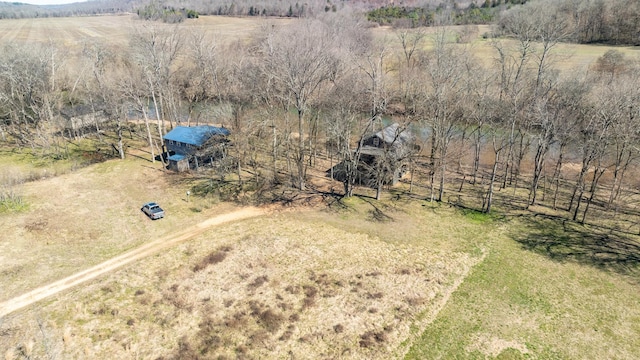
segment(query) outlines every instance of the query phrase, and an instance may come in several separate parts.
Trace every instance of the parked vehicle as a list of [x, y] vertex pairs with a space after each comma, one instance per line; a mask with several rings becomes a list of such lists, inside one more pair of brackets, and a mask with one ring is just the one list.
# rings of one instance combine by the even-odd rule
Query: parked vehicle
[[164, 217], [164, 211], [157, 203], [153, 202], [149, 202], [149, 203], [144, 204], [141, 209], [141, 211], [145, 213], [147, 216], [153, 220], [159, 219]]

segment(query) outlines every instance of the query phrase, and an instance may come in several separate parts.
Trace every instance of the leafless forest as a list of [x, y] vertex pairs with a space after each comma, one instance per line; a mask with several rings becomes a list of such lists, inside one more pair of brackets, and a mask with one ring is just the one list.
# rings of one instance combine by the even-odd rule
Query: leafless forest
[[[124, 49], [98, 41], [84, 44], [75, 58], [62, 44], [52, 42], [42, 45], [8, 45], [0, 51], [0, 139], [9, 146], [30, 148], [46, 157], [68, 158], [68, 143], [89, 137], [109, 144], [118, 158], [127, 156], [126, 142], [132, 131], [143, 132], [153, 159], [162, 152], [161, 137], [177, 124], [216, 123], [232, 129], [230, 157], [214, 176], [259, 188], [284, 186], [303, 191], [314, 191], [308, 185], [309, 171], [327, 171], [322, 166], [342, 164], [341, 188], [334, 190], [345, 197], [357, 194], [360, 150], [363, 138], [391, 123], [400, 123], [396, 137], [411, 131], [415, 144], [401, 154], [385, 152], [371, 169], [366, 185], [377, 189], [377, 198], [388, 188], [388, 174], [399, 168], [407, 169], [403, 180], [409, 193], [417, 187], [427, 189], [429, 200], [449, 202], [490, 213], [497, 193], [510, 194], [506, 203], [521, 209], [539, 205], [564, 213], [566, 217], [583, 223], [595, 209], [634, 215], [636, 202], [640, 111], [639, 61], [618, 51], [609, 51], [587, 68], [559, 71], [564, 59], [554, 52], [559, 44], [576, 37], [576, 23], [599, 35], [596, 24], [554, 15], [569, 1], [530, 10], [539, 2], [512, 9], [500, 22], [488, 41], [492, 49], [492, 58], [476, 58], [469, 40], [478, 35], [473, 28], [392, 29], [384, 39], [374, 37], [362, 16], [349, 11], [323, 12], [281, 25], [267, 23], [247, 41], [231, 41], [184, 28], [140, 21]], [[445, 13], [437, 22], [448, 26], [450, 18]]]

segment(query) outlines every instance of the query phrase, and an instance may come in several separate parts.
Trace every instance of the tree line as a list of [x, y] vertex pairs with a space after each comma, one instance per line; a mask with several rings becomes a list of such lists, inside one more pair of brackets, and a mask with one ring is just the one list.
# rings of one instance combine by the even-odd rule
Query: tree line
[[409, 6], [387, 5], [367, 11], [367, 19], [380, 25], [390, 25], [397, 28], [410, 27], [433, 26], [437, 17], [441, 17], [443, 12], [449, 13], [451, 18], [451, 24], [460, 25], [472, 24], [477, 25], [494, 23], [495, 20], [499, 18], [500, 13], [513, 5], [519, 5], [527, 2], [525, 0], [487, 0], [480, 5], [472, 1], [464, 8], [456, 2], [444, 2], [437, 4], [423, 4], [419, 6]]
[[[287, 17], [296, 17], [307, 16], [322, 12], [336, 11], [345, 7], [344, 2], [336, 2], [315, 0], [311, 1], [295, 1], [277, 2], [265, 0], [217, 0], [211, 1], [197, 0], [179, 1], [161, 0], [157, 1], [141, 0], [95, 0], [62, 5], [32, 5], [21, 3], [6, 3], [0, 2], [0, 19], [40, 18], [53, 17], [64, 17], [94, 15], [132, 13], [142, 13], [142, 17], [147, 17], [154, 20], [169, 18], [176, 15], [183, 9], [187, 18], [186, 10], [190, 10], [193, 14], [197, 13], [201, 15], [252, 16]], [[171, 14], [162, 14], [165, 12], [171, 12]], [[356, 1], [355, 6], [359, 6]], [[155, 10], [159, 9], [160, 13]]]
[[556, 1], [544, 0], [528, 1], [524, 6], [512, 8], [501, 17], [499, 22], [501, 30], [508, 30], [508, 26], [503, 24], [513, 21], [517, 21], [522, 17], [522, 13], [528, 14], [545, 13], [561, 26], [566, 27], [570, 35], [564, 41], [580, 43], [600, 43], [634, 45], [640, 45], [640, 2], [633, 0], [617, 0], [613, 1], [593, 0], [562, 0]]
[[499, 26], [494, 36], [504, 36], [509, 30], [508, 22], [520, 19], [523, 13], [528, 14], [545, 13], [560, 25], [566, 27], [568, 35], [562, 41], [580, 43], [604, 43], [620, 45], [640, 45], [640, 2], [633, 0], [616, 0], [612, 1], [594, 0], [564, 0], [496, 1], [486, 0], [480, 4], [471, 2], [463, 8], [455, 2], [451, 3], [427, 4], [412, 6], [387, 5], [369, 10], [366, 15], [368, 20], [383, 25], [390, 25], [397, 28], [433, 26], [437, 18], [441, 18], [446, 12], [451, 23], [458, 25], [473, 24], [477, 25], [497, 23]]
[[[115, 134], [113, 144], [119, 157], [125, 158], [127, 137], [133, 117], [139, 120], [153, 160], [162, 152], [161, 138], [172, 126], [209, 122], [221, 123], [232, 130], [231, 164], [221, 176], [234, 172], [240, 184], [248, 182], [267, 187], [282, 183], [302, 191], [308, 190], [309, 170], [343, 164], [342, 195], [353, 196], [357, 183], [363, 139], [393, 121], [399, 124], [396, 137], [411, 131], [415, 144], [402, 154], [386, 152], [379, 156], [370, 176], [379, 198], [388, 182], [387, 172], [402, 166], [408, 169], [409, 192], [415, 185], [425, 188], [431, 201], [450, 201], [447, 194], [471, 198], [483, 212], [490, 212], [497, 192], [512, 192], [525, 208], [542, 203], [567, 212], [573, 220], [584, 221], [592, 208], [622, 209], [630, 205], [629, 200], [638, 185], [635, 181], [640, 141], [640, 91], [636, 85], [640, 74], [639, 62], [612, 49], [587, 69], [560, 72], [555, 48], [567, 36], [567, 30], [543, 14], [522, 14], [523, 18], [500, 24], [511, 37], [487, 39], [493, 55], [489, 63], [475, 57], [471, 47], [452, 41], [455, 37], [443, 26], [434, 31], [400, 29], [382, 40], [373, 38], [364, 20], [330, 12], [283, 26], [267, 23], [247, 42], [224, 44], [209, 36], [177, 26], [140, 22], [125, 50], [99, 42], [86, 43], [76, 60], [55, 43], [38, 46], [7, 45], [0, 53], [0, 139], [13, 146], [29, 147], [46, 156], [65, 157], [67, 144], [84, 135], [103, 136], [105, 129]], [[71, 131], [66, 111], [82, 107], [89, 120], [80, 131]]]

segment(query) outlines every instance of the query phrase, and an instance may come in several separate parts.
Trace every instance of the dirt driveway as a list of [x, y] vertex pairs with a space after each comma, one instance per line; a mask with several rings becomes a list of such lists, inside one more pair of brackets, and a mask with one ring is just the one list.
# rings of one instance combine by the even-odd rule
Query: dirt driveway
[[92, 267], [47, 285], [37, 288], [22, 295], [0, 303], [0, 318], [22, 308], [33, 304], [43, 299], [83, 283], [135, 261], [192, 238], [217, 225], [264, 215], [266, 211], [259, 208], [250, 207], [211, 218], [186, 229], [151, 242]]

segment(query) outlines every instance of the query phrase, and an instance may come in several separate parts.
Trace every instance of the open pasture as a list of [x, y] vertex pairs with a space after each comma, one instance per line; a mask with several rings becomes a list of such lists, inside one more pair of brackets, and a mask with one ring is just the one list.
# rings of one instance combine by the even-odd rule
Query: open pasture
[[[6, 359], [19, 358], [24, 350], [33, 357], [90, 358], [184, 358], [188, 356], [270, 358], [319, 358], [371, 359], [410, 358], [606, 358], [629, 359], [640, 356], [640, 308], [637, 303], [638, 278], [634, 273], [598, 265], [597, 239], [580, 235], [581, 227], [562, 227], [551, 219], [494, 217], [424, 201], [398, 190], [378, 203], [365, 195], [334, 203], [327, 208], [296, 208], [213, 228], [186, 242], [3, 318], [0, 322], [0, 346]], [[5, 299], [93, 264], [231, 209], [212, 198], [184, 198], [192, 180], [164, 174], [155, 163], [133, 156], [124, 161], [111, 160], [62, 175], [21, 185], [19, 190], [30, 207], [21, 212], [2, 215], [2, 294]], [[558, 238], [574, 238], [563, 258], [531, 245], [548, 241], [538, 233], [555, 226]], [[168, 212], [167, 218], [152, 222], [139, 212], [139, 203], [150, 199], [160, 201]], [[640, 255], [632, 248], [619, 249], [628, 258]], [[101, 202], [100, 211], [91, 211], [93, 205]]]
[[261, 26], [276, 24], [285, 24], [292, 20], [286, 19], [242, 18], [211, 16], [204, 16], [197, 19], [191, 19], [179, 24], [168, 24], [139, 20], [136, 14], [129, 15], [111, 15], [88, 17], [53, 18], [4, 20], [0, 21], [0, 44], [24, 44], [35, 43], [46, 44], [50, 42], [74, 49], [81, 47], [85, 43], [96, 41], [106, 42], [112, 45], [127, 45], [131, 36], [137, 31], [144, 31], [150, 27], [171, 28], [179, 27], [188, 32], [204, 32], [214, 37], [221, 42], [234, 41], [248, 37]]
[[[94, 41], [105, 42], [114, 46], [127, 46], [132, 36], [137, 31], [145, 31], [151, 27], [183, 29], [187, 33], [205, 33], [221, 44], [227, 44], [237, 40], [248, 39], [263, 26], [284, 25], [297, 20], [282, 18], [203, 16], [197, 19], [190, 19], [178, 24], [168, 24], [139, 20], [136, 14], [127, 15], [111, 15], [87, 17], [52, 18], [4, 20], [0, 21], [0, 45], [9, 44], [50, 43], [57, 44], [74, 53], [80, 50], [84, 44]], [[558, 44], [554, 56], [555, 67], [563, 71], [584, 70], [607, 51], [613, 49], [620, 51], [631, 59], [638, 58], [638, 50], [632, 47], [621, 47], [601, 45]], [[449, 27], [450, 31], [470, 34], [467, 42], [460, 45], [469, 47], [476, 56], [487, 65], [491, 65], [496, 54], [489, 39], [482, 37], [491, 31], [490, 26], [474, 26], [466, 28], [462, 26]], [[399, 55], [401, 50], [400, 43], [394, 29], [387, 27], [374, 27], [370, 29], [376, 37]], [[436, 31], [433, 27], [419, 30], [431, 35]], [[425, 49], [429, 49], [432, 45], [428, 39], [424, 44]], [[514, 41], [504, 41], [508, 45], [516, 46]]]
[[[578, 72], [587, 70], [597, 59], [610, 50], [616, 50], [621, 52], [629, 59], [640, 59], [640, 52], [638, 48], [629, 46], [593, 45], [562, 43], [557, 43], [551, 53], [551, 62], [553, 67], [563, 72]], [[456, 41], [457, 34], [464, 34], [465, 40], [460, 42], [459, 46], [467, 48], [486, 66], [493, 66], [497, 58], [497, 52], [493, 46], [491, 38], [484, 36], [491, 33], [491, 28], [488, 24], [477, 26], [451, 26], [446, 28], [448, 39], [452, 41]], [[402, 48], [395, 29], [386, 26], [371, 28], [374, 36], [392, 50], [392, 54], [402, 55]], [[419, 31], [426, 33], [426, 40], [424, 44], [424, 50], [433, 48], [433, 35], [443, 29], [439, 28], [422, 28], [420, 29], [407, 29], [399, 30], [411, 32]], [[500, 39], [504, 47], [518, 47], [517, 41], [510, 39]]]
[[[2, 318], [0, 344], [6, 358], [13, 358], [32, 341], [31, 356], [44, 357], [54, 353], [65, 358], [184, 357], [186, 347], [213, 356], [283, 357], [292, 353], [302, 357], [326, 356], [356, 358], [377, 358], [402, 357], [415, 337], [432, 321], [473, 266], [484, 258], [484, 245], [492, 235], [490, 226], [444, 222], [437, 226], [438, 213], [427, 213], [424, 222], [414, 222], [413, 211], [422, 209], [406, 203], [376, 208], [356, 198], [329, 212], [313, 210], [293, 213], [285, 210], [257, 219], [217, 227], [187, 242], [87, 284]], [[232, 208], [212, 199], [184, 198], [190, 180], [162, 172], [159, 164], [133, 156], [125, 161], [111, 160], [57, 176], [24, 183], [17, 189], [29, 205], [24, 211], [2, 215], [1, 232], [2, 301], [88, 267], [140, 245], [181, 230]], [[141, 202], [158, 200], [167, 210], [167, 218], [152, 222], [138, 210]], [[406, 228], [403, 237], [394, 237], [390, 227]], [[386, 221], [377, 221], [373, 214], [383, 211]], [[477, 234], [471, 242], [455, 240]], [[447, 211], [455, 220], [465, 218]], [[434, 237], [422, 236], [429, 229]], [[44, 335], [36, 335], [40, 325]]]

